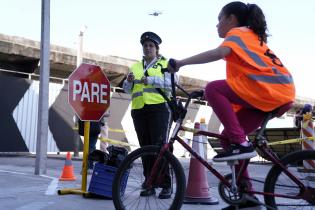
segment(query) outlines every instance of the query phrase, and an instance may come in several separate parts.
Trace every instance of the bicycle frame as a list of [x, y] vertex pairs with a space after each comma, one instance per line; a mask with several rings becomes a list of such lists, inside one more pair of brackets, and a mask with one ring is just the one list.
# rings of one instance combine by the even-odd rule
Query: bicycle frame
[[[188, 97], [188, 98], [184, 106], [184, 112], [177, 121], [170, 138], [168, 143], [164, 144], [154, 164], [152, 169], [151, 174], [147, 181], [147, 186], [152, 186], [153, 181], [152, 174], [156, 174], [160, 169], [159, 164], [165, 152], [169, 151], [176, 140], [194, 157], [225, 185], [229, 188], [233, 187], [231, 183], [214, 168], [203, 158], [195, 151], [178, 135], [179, 131], [188, 131], [198, 135], [203, 135], [209, 137], [214, 137], [220, 139], [226, 139], [225, 136], [207, 131], [197, 129], [193, 129], [182, 126], [183, 121], [185, 117], [188, 106], [192, 99], [192, 95], [187, 92], [181, 87], [178, 85], [173, 83], [172, 85], [173, 97], [175, 94], [175, 86], [185, 93]], [[263, 154], [275, 165], [281, 167], [286, 175], [301, 188], [301, 193], [297, 196], [292, 196], [283, 194], [271, 193], [256, 191], [249, 189], [250, 190], [239, 189], [241, 193], [268, 195], [276, 197], [281, 197], [285, 198], [298, 199], [302, 197], [305, 197], [306, 189], [303, 183], [296, 177], [282, 164], [280, 159], [268, 148], [266, 140], [255, 140], [253, 143], [254, 148], [260, 149]], [[250, 160], [244, 160], [240, 170], [237, 175], [236, 182], [237, 186], [239, 184], [242, 178], [241, 174], [246, 170]]]
[[[225, 185], [230, 188], [231, 187], [231, 183], [214, 168], [203, 158], [188, 145], [181, 137], [177, 135], [180, 130], [185, 131], [191, 131], [198, 135], [204, 135], [210, 137], [214, 137], [222, 139], [225, 139], [225, 137], [219, 134], [216, 134], [211, 132], [194, 129], [187, 128], [183, 126], [180, 126], [181, 122], [177, 122], [177, 123], [174, 129], [173, 134], [168, 143], [164, 144], [157, 159], [156, 164], [162, 158], [164, 153], [169, 150], [176, 140], [194, 157]], [[281, 161], [277, 158], [275, 156], [271, 151], [268, 151], [267, 145], [259, 145], [254, 143], [254, 147], [258, 147], [271, 161], [274, 165], [278, 165], [279, 167], [283, 168], [284, 172], [301, 188], [301, 192], [303, 192], [305, 188], [302, 182], [299, 180], [282, 165]], [[295, 196], [281, 194], [277, 194], [250, 190], [247, 191], [241, 191], [244, 193], [256, 194], [265, 195], [271, 195], [275, 197], [292, 198], [298, 198]], [[238, 174], [242, 174], [249, 164], [249, 160], [245, 160]], [[155, 174], [159, 169], [154, 163], [151, 174]], [[241, 182], [240, 181], [242, 176], [237, 176], [237, 183]], [[151, 183], [151, 181], [149, 178], [148, 182]]]

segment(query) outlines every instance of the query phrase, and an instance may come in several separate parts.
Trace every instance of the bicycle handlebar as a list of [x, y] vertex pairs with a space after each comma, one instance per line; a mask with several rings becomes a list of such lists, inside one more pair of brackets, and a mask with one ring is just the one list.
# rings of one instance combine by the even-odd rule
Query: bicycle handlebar
[[[183, 120], [185, 117], [189, 103], [190, 103], [191, 99], [197, 99], [199, 100], [203, 98], [204, 92], [203, 90], [199, 90], [189, 93], [185, 90], [178, 84], [175, 81], [175, 77], [173, 72], [169, 72], [169, 70], [168, 68], [163, 68], [161, 69], [162, 73], [168, 72], [171, 74], [171, 94], [172, 96], [170, 101], [168, 102], [171, 108], [173, 113], [177, 113], [177, 116]], [[188, 98], [183, 108], [181, 102], [177, 101], [176, 96], [176, 88], [180, 89], [187, 97]], [[169, 61], [169, 65], [173, 68], [177, 67], [176, 66], [176, 62], [174, 59], [170, 59]]]
[[175, 60], [171, 58], [170, 60], [169, 58], [169, 65], [174, 69], [176, 69], [176, 61]]

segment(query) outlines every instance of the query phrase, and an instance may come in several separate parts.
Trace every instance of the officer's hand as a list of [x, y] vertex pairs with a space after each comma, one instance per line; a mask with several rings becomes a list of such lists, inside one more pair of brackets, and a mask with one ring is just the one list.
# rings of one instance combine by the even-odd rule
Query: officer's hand
[[146, 85], [148, 85], [148, 81], [147, 77], [143, 76], [141, 79], [141, 82]]
[[178, 67], [180, 66], [177, 65], [178, 61], [172, 58], [171, 58], [168, 63], [168, 67], [167, 67], [170, 73], [173, 73], [178, 71], [180, 69]]
[[135, 78], [134, 74], [132, 73], [134, 72], [129, 72], [127, 76], [127, 81], [129, 82], [133, 82]]

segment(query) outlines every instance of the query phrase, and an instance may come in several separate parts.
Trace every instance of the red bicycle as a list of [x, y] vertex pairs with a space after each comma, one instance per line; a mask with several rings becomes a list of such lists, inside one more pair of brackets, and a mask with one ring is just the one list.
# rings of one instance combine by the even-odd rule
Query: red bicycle
[[[115, 208], [119, 210], [144, 209], [162, 209], [179, 210], [183, 202], [186, 185], [186, 180], [183, 168], [181, 164], [178, 160], [170, 151], [175, 141], [178, 141], [184, 148], [210, 171], [215, 176], [220, 180], [218, 190], [221, 198], [227, 203], [231, 205], [237, 205], [251, 198], [251, 194], [264, 195], [264, 204], [254, 200], [254, 202], [258, 202], [269, 210], [278, 209], [315, 209], [315, 171], [303, 170], [303, 161], [315, 161], [315, 151], [311, 150], [306, 150], [293, 152], [280, 159], [267, 145], [267, 141], [263, 134], [269, 120], [276, 116], [282, 115], [288, 108], [289, 104], [268, 113], [252, 144], [264, 158], [269, 160], [272, 164], [272, 166], [265, 178], [263, 189], [257, 190], [251, 190], [246, 179], [240, 175], [248, 166], [250, 160], [245, 160], [238, 174], [237, 175], [234, 166], [236, 162], [230, 161], [232, 173], [223, 175], [197, 153], [178, 135], [180, 131], [192, 131], [197, 134], [203, 135], [220, 139], [225, 137], [218, 134], [200, 130], [190, 129], [182, 126], [187, 110], [189, 104], [193, 98], [201, 99], [202, 95], [202, 91], [197, 91], [190, 93], [186, 92], [182, 87], [172, 82], [172, 104], [173, 114], [177, 117], [175, 126], [170, 137], [169, 142], [162, 147], [154, 146], [146, 146], [138, 149], [130, 153], [125, 159], [117, 171], [113, 182], [112, 195]], [[166, 170], [168, 170], [172, 178], [172, 196], [167, 199], [159, 199], [157, 194], [163, 179]], [[145, 177], [143, 173], [142, 158], [152, 158], [154, 165], [149, 176]], [[176, 100], [175, 86], [188, 96], [185, 103], [180, 100]], [[153, 195], [149, 196], [140, 196], [140, 192], [144, 189], [154, 189]], [[255, 186], [255, 180], [251, 180]]]

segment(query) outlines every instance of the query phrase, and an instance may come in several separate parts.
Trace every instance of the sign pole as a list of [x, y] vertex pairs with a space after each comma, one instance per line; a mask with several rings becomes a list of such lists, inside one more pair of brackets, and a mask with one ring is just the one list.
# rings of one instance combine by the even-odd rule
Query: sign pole
[[81, 190], [84, 192], [86, 192], [87, 184], [87, 165], [89, 150], [89, 139], [90, 125], [90, 121], [85, 121], [84, 124], [84, 147], [83, 154], [82, 171], [82, 181]]

